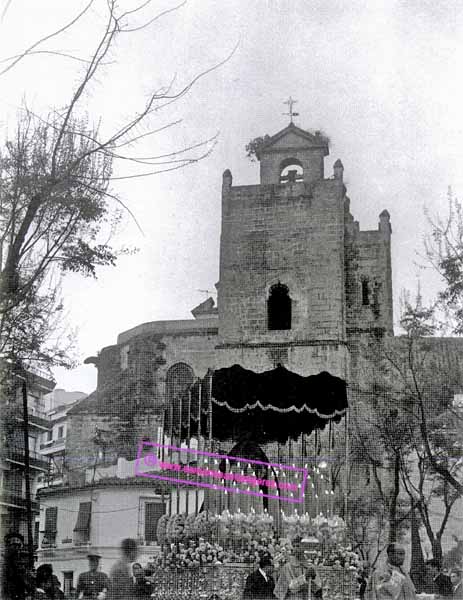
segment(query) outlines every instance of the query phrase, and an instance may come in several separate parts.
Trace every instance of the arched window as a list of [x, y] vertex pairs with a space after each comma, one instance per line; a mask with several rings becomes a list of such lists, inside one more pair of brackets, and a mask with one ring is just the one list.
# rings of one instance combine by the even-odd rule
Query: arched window
[[280, 183], [292, 183], [299, 182], [303, 181], [303, 170], [302, 163], [298, 159], [292, 158], [288, 158], [283, 161], [280, 165]]
[[291, 306], [292, 302], [289, 294], [289, 290], [287, 286], [280, 283], [271, 286], [267, 303], [268, 319], [268, 330], [286, 330], [291, 329]]
[[362, 291], [362, 305], [366, 306], [370, 305], [370, 289], [369, 282], [368, 278], [364, 277], [363, 277], [361, 281]]
[[182, 405], [182, 400], [188, 390], [194, 381], [194, 373], [192, 368], [185, 363], [177, 363], [170, 367], [166, 376], [166, 404], [167, 408], [166, 417], [166, 434], [170, 437], [171, 432], [177, 436], [180, 432], [180, 407], [181, 407], [183, 419], [185, 418], [187, 407]]

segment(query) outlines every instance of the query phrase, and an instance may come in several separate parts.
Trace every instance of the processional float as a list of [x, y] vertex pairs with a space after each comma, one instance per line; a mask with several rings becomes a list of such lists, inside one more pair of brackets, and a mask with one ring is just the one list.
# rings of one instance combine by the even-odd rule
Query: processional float
[[[203, 378], [199, 378], [185, 391], [172, 398], [164, 413], [162, 460], [173, 460], [175, 454], [172, 448], [195, 448], [197, 465], [211, 464], [210, 454], [223, 456], [213, 461], [225, 480], [228, 472], [239, 470], [246, 474], [255, 460], [254, 474], [260, 481], [272, 479], [279, 499], [283, 485], [277, 468], [269, 467], [269, 463], [304, 468], [308, 470], [303, 502], [291, 504], [276, 500], [269, 500], [262, 484], [253, 496], [238, 489], [236, 494], [223, 493], [206, 490], [203, 502], [199, 501], [199, 487], [195, 488], [193, 500], [187, 493], [185, 513], [207, 511], [220, 514], [223, 510], [268, 511], [272, 513], [278, 526], [282, 514], [311, 512], [314, 517], [322, 504], [329, 515], [333, 513], [334, 494], [332, 452], [337, 437], [343, 438], [344, 446], [343, 452], [344, 474], [348, 473], [348, 407], [345, 381], [326, 372], [305, 377], [290, 371], [280, 365], [269, 371], [257, 373], [237, 365], [209, 372]], [[169, 514], [180, 511], [180, 495], [177, 490], [175, 508], [170, 494], [168, 508]], [[328, 432], [323, 437], [325, 442], [323, 466], [320, 461], [322, 432], [328, 426]], [[344, 432], [336, 427], [344, 416]]]

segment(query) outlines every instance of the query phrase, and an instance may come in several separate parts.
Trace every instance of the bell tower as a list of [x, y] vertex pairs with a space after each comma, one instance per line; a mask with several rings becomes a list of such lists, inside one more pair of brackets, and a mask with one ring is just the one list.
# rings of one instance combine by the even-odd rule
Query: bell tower
[[325, 178], [324, 162], [329, 153], [329, 141], [319, 132], [306, 131], [294, 124], [293, 99], [288, 99], [290, 123], [273, 136], [266, 136], [255, 151], [260, 164], [260, 183], [256, 185], [236, 186], [228, 169], [222, 175], [222, 223], [220, 253], [220, 280], [218, 286], [218, 311], [219, 321], [217, 353], [218, 366], [230, 366], [236, 363], [260, 373], [281, 364], [305, 376], [326, 371], [347, 380], [352, 354], [364, 335], [392, 335], [391, 227], [389, 213], [385, 210], [381, 212], [377, 230], [362, 231], [350, 212], [350, 201], [346, 194], [343, 163], [338, 159], [334, 162], [331, 177]]
[[324, 178], [324, 157], [329, 154], [328, 141], [318, 132], [312, 134], [301, 129], [291, 122], [288, 126], [268, 140], [258, 152], [257, 156], [260, 162], [260, 181], [262, 185], [301, 182], [312, 183]]
[[306, 375], [326, 370], [345, 378], [344, 242], [344, 225], [346, 205], [345, 189], [341, 178], [324, 179], [324, 159], [329, 153], [328, 140], [318, 132], [312, 133], [296, 126], [293, 122], [294, 114], [290, 105], [290, 122], [287, 127], [265, 140], [256, 153], [260, 166], [260, 181], [258, 185], [234, 186], [231, 172], [227, 170], [223, 173], [221, 246], [220, 253], [220, 281], [218, 286], [219, 336], [218, 355], [219, 365], [226, 366], [237, 363], [258, 371], [270, 369], [280, 362], [292, 370]]

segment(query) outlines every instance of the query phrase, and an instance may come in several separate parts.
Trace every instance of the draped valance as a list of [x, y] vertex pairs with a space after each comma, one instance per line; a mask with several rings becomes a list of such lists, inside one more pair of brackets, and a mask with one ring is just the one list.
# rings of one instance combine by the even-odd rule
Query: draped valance
[[257, 374], [236, 364], [230, 367], [211, 371], [203, 378], [194, 382], [187, 392], [171, 401], [166, 414], [166, 433], [184, 439], [200, 435], [220, 440], [249, 438], [259, 443], [274, 441], [285, 444], [288, 438], [297, 439], [302, 433], [309, 434], [315, 430], [324, 428], [329, 421], [338, 422], [345, 414], [348, 407], [345, 381], [326, 372], [305, 377], [279, 366], [272, 370]]

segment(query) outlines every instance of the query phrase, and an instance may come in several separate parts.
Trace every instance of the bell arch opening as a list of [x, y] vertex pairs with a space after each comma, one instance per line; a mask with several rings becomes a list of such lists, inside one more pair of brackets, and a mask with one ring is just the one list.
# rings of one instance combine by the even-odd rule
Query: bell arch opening
[[280, 165], [280, 175], [279, 177], [280, 183], [291, 183], [300, 182], [304, 180], [304, 170], [301, 161], [295, 158], [287, 158], [282, 161]]

